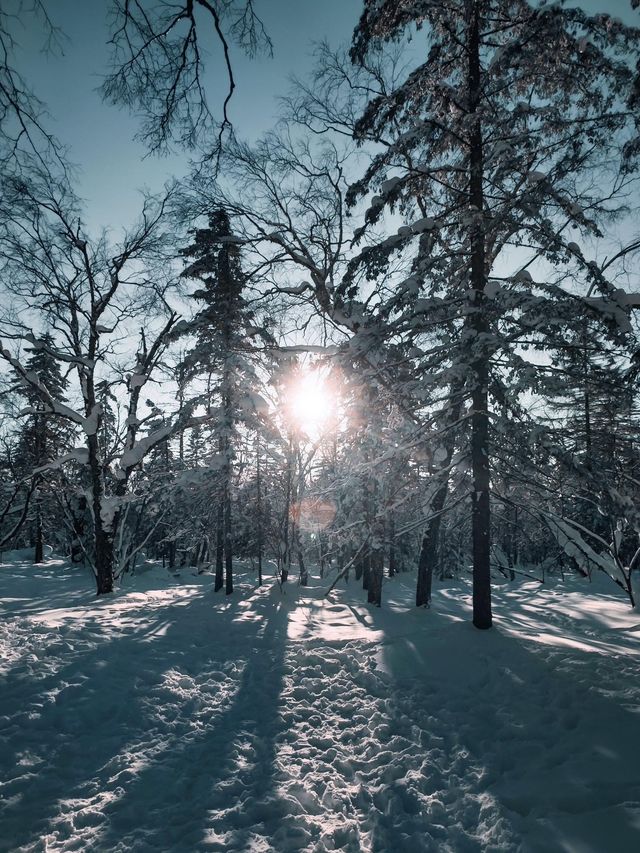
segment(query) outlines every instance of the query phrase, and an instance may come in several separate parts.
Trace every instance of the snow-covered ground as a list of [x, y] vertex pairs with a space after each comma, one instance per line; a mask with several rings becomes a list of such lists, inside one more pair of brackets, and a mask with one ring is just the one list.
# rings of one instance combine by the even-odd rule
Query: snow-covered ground
[[566, 587], [520, 583], [495, 589], [496, 628], [479, 633], [469, 623], [469, 587], [462, 583], [437, 588], [432, 610], [412, 609], [413, 574], [385, 582], [383, 609], [370, 609], [355, 582], [323, 600], [327, 582], [314, 578], [308, 590], [290, 585], [283, 596], [272, 582], [256, 590], [249, 575], [241, 576], [235, 596], [213, 595], [211, 576], [171, 578], [159, 566], [130, 580], [115, 595], [96, 600], [88, 574], [53, 558], [39, 568], [17, 559], [0, 566], [0, 851], [345, 851], [465, 853], [469, 851], [571, 851], [575, 853], [631, 853], [640, 850], [640, 619], [613, 586], [574, 581]]

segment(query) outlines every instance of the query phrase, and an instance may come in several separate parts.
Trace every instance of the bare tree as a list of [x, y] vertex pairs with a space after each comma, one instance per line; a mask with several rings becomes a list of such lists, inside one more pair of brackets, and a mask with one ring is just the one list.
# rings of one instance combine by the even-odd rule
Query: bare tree
[[[142, 112], [143, 122], [140, 137], [152, 151], [164, 151], [174, 143], [191, 149], [203, 140], [209, 154], [219, 152], [225, 133], [231, 130], [228, 108], [236, 85], [231, 58], [231, 46], [233, 42], [252, 57], [260, 48], [270, 52], [271, 44], [252, 0], [183, 0], [177, 3], [163, 0], [113, 0], [112, 62], [115, 70], [104, 81], [102, 92], [107, 101]], [[226, 92], [222, 101], [222, 118], [216, 119], [210, 110], [203, 80], [204, 72], [203, 52], [209, 44], [210, 33], [222, 49], [226, 79]]]
[[[42, 410], [82, 429], [85, 444], [51, 465], [74, 461], [86, 469], [93, 523], [95, 567], [98, 595], [112, 590], [114, 575], [114, 543], [129, 476], [149, 451], [173, 432], [175, 421], [147, 435], [140, 435], [145, 422], [139, 411], [140, 395], [159, 363], [177, 318], [165, 299], [171, 280], [162, 270], [166, 269], [164, 215], [166, 200], [146, 200], [138, 225], [116, 246], [111, 246], [105, 234], [92, 242], [81, 224], [78, 205], [64, 183], [55, 183], [49, 174], [41, 173], [30, 180], [12, 177], [3, 180], [0, 207], [0, 260], [14, 296], [14, 319], [6, 315], [1, 322], [2, 337], [17, 342], [28, 341], [34, 349], [46, 347], [49, 355], [62, 363], [76, 382], [74, 402], [69, 391], [70, 404], [56, 398], [34, 373], [26, 369], [17, 349], [4, 347], [0, 354], [42, 404]], [[147, 317], [133, 368], [127, 378], [127, 427], [116, 460], [105, 459], [98, 439], [105, 413], [97, 389], [119, 352], [132, 359], [127, 342], [133, 331], [132, 324], [143, 317]], [[40, 336], [28, 324], [45, 323], [55, 337], [55, 346]]]
[[27, 15], [32, 20], [39, 20], [43, 28], [43, 51], [53, 53], [61, 50], [63, 35], [51, 20], [43, 0], [32, 0], [28, 3], [23, 0], [9, 0], [0, 7], [0, 165], [5, 172], [26, 169], [35, 160], [40, 168], [65, 173], [68, 167], [61, 144], [46, 127], [46, 108], [31, 89], [28, 82], [15, 65], [16, 30], [22, 18]]

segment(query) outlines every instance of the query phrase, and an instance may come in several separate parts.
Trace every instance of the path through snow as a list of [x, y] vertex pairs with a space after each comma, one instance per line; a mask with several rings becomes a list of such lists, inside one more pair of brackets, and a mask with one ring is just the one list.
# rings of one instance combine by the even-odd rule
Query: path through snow
[[213, 594], [210, 576], [169, 578], [158, 568], [129, 581], [116, 595], [96, 601], [87, 575], [54, 559], [41, 568], [18, 562], [1, 565], [0, 851], [276, 851], [371, 851], [377, 853], [508, 851], [627, 853], [640, 849], [639, 616], [608, 588], [596, 598], [588, 584], [546, 588], [529, 583], [496, 590], [497, 629], [478, 633], [468, 622], [468, 587], [461, 585], [438, 589], [432, 611], [411, 609], [413, 575], [386, 582], [383, 610], [369, 609], [355, 583], [324, 601], [325, 582], [315, 579], [308, 590], [291, 585], [283, 596], [276, 585], [255, 590], [247, 577], [231, 598]]

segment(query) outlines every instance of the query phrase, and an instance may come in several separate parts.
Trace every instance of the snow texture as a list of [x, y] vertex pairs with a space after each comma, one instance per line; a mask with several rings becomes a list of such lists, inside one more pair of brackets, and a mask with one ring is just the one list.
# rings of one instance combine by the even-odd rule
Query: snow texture
[[33, 469], [32, 474], [38, 474], [47, 471], [58, 470], [67, 463], [74, 462], [84, 465], [88, 464], [89, 458], [88, 448], [79, 447], [66, 454], [39, 467]]
[[98, 430], [99, 421], [103, 411], [101, 403], [96, 403], [92, 408], [90, 415], [82, 420], [82, 428], [87, 436], [91, 436], [96, 434]]
[[398, 185], [402, 183], [402, 177], [396, 176], [382, 182], [381, 186], [381, 190], [384, 195], [388, 194], [394, 191]]
[[411, 229], [414, 234], [417, 234], [433, 230], [435, 226], [435, 220], [431, 217], [425, 217], [418, 220], [411, 225]]
[[156, 445], [170, 436], [173, 429], [172, 425], [168, 424], [154, 431], [147, 436], [141, 438], [134, 442], [133, 446], [125, 450], [122, 455], [120, 461], [120, 467], [124, 470], [131, 468], [140, 463], [151, 449]]
[[263, 397], [256, 392], [249, 391], [245, 391], [240, 398], [240, 406], [246, 411], [250, 413], [254, 413], [265, 415], [269, 414], [269, 405]]
[[308, 589], [289, 585], [283, 595], [273, 582], [257, 590], [250, 575], [241, 575], [233, 597], [213, 594], [211, 577], [187, 575], [177, 579], [150, 565], [116, 594], [96, 600], [88, 573], [54, 558], [39, 567], [18, 554], [0, 566], [2, 692], [0, 701], [0, 851], [239, 851], [333, 851], [391, 853], [493, 851], [624, 853], [640, 849], [640, 778], [638, 766], [638, 617], [607, 587], [576, 580], [566, 586], [517, 583], [495, 590], [496, 628], [478, 633], [469, 623], [469, 587], [463, 582], [436, 589], [432, 610], [411, 608], [415, 575], [403, 575], [384, 583], [384, 608], [371, 609], [362, 603], [362, 590], [354, 582], [324, 600], [326, 582], [315, 578]]

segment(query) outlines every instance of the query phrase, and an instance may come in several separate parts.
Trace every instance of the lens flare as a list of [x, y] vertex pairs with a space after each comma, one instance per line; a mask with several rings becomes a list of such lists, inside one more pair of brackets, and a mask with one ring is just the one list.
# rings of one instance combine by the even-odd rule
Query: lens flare
[[318, 532], [327, 528], [332, 524], [336, 514], [336, 504], [331, 500], [322, 500], [318, 498], [306, 498], [294, 506], [293, 513], [296, 523], [298, 523], [301, 529], [310, 532]]
[[334, 411], [334, 401], [326, 382], [324, 378], [316, 371], [309, 371], [299, 378], [291, 389], [290, 394], [290, 406], [291, 416], [297, 425], [310, 435], [317, 435], [324, 427]]

